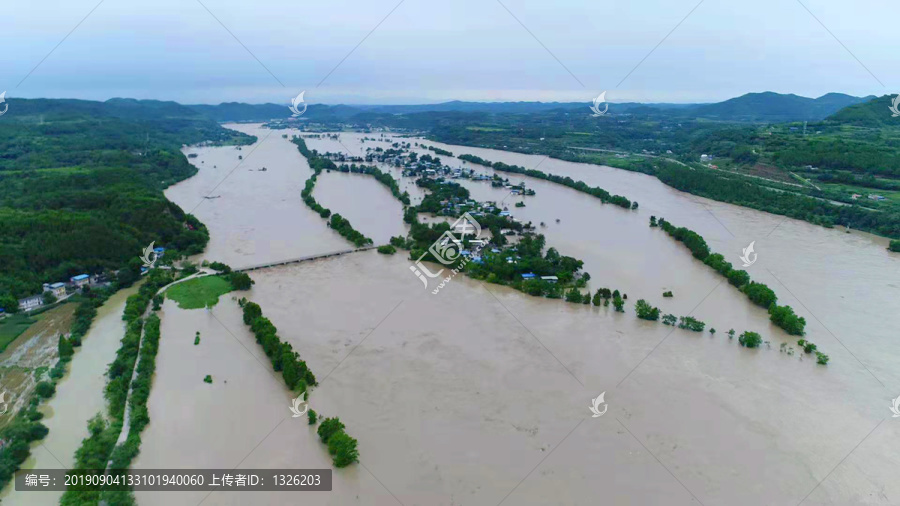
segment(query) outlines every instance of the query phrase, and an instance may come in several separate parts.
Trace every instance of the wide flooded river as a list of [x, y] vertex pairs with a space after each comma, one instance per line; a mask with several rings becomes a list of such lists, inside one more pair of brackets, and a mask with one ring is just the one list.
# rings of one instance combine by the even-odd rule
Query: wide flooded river
[[209, 228], [210, 242], [202, 259], [223, 261], [234, 268], [346, 249], [349, 243], [328, 228], [326, 222], [307, 208], [299, 195], [312, 172], [296, 146], [281, 136], [297, 134], [290, 131], [270, 131], [240, 125], [239, 130], [258, 137], [258, 142], [251, 146], [220, 148], [190, 148], [185, 151], [188, 155], [197, 154], [191, 161], [201, 169], [197, 175], [165, 190], [166, 197], [197, 217]]
[[[432, 146], [584, 180], [641, 203], [635, 212], [601, 204], [598, 199], [552, 183], [506, 174], [538, 192], [517, 209], [518, 198], [484, 183], [465, 181], [476, 199], [503, 201], [517, 218], [547, 225], [538, 229], [559, 252], [584, 260], [593, 288], [605, 286], [628, 293], [626, 313], [538, 298], [458, 276], [435, 297], [410, 273], [405, 255], [383, 256], [373, 251], [252, 272], [254, 288], [227, 296], [210, 312], [181, 310], [166, 300], [156, 376], [149, 403], [151, 417], [135, 467], [330, 468], [330, 458], [305, 420], [290, 418], [290, 397], [243, 323], [233, 296], [253, 299], [315, 371], [321, 385], [311, 393], [310, 406], [321, 413], [340, 417], [359, 444], [361, 464], [335, 471], [334, 491], [286, 495], [274, 493], [139, 493], [139, 504], [282, 504], [302, 498], [304, 504], [540, 505], [553, 504], [900, 504], [900, 420], [891, 417], [890, 401], [899, 394], [900, 259], [887, 253], [883, 238], [831, 229], [686, 195], [644, 175], [610, 168], [423, 141]], [[199, 216], [213, 236], [205, 256], [241, 267], [351, 247], [303, 204], [298, 194], [311, 171], [284, 133], [241, 124], [233, 128], [257, 135], [263, 142], [245, 148], [189, 148], [200, 174], [167, 190], [170, 199]], [[767, 315], [665, 233], [647, 226], [650, 214], [693, 229], [738, 267], [741, 250], [754, 240], [759, 259], [746, 270], [807, 319], [807, 337], [832, 358], [829, 366], [818, 366], [808, 355], [780, 353], [780, 344], [796, 342], [769, 323]], [[314, 197], [378, 243], [404, 232], [399, 202], [374, 179], [357, 174], [325, 173], [319, 178]], [[667, 313], [697, 316], [719, 332], [698, 334], [636, 319], [632, 304], [643, 297]], [[361, 153], [363, 134], [342, 133], [340, 141], [308, 139], [311, 149]], [[771, 345], [748, 351], [726, 336], [727, 329], [759, 331]], [[603, 391], [609, 410], [592, 419], [589, 404]], [[192, 345], [197, 330], [202, 344]]]

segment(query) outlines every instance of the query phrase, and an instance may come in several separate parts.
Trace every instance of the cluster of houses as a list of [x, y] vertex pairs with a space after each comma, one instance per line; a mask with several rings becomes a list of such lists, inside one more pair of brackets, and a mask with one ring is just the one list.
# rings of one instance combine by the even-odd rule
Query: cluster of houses
[[85, 286], [101, 283], [99, 276], [92, 277], [87, 274], [80, 274], [70, 278], [68, 282], [43, 283], [43, 293], [23, 298], [18, 300], [19, 309], [25, 311], [30, 311], [44, 305], [46, 293], [52, 294], [56, 300], [61, 300], [66, 298], [70, 295], [79, 291]]
[[344, 154], [340, 152], [334, 153], [330, 152], [326, 152], [323, 157], [337, 163], [360, 163], [364, 161], [363, 157], [357, 156], [353, 156]]

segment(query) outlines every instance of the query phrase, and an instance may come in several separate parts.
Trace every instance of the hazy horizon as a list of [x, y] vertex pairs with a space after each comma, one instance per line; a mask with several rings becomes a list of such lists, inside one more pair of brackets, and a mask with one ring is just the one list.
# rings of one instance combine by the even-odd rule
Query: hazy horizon
[[[341, 102], [313, 102], [306, 100], [307, 105], [336, 106], [378, 107], [389, 106], [417, 106], [440, 105], [454, 102], [488, 104], [517, 104], [532, 103], [568, 105], [591, 101], [558, 101], [522, 100], [462, 100], [453, 98], [439, 101], [386, 103], [382, 102], [361, 103]], [[17, 97], [7, 95], [7, 99], [17, 99], [82, 100], [104, 102], [108, 100], [123, 99], [167, 101], [171, 101], [184, 105], [210, 105], [214, 106], [232, 103], [255, 106], [272, 105], [285, 106], [290, 105], [290, 98], [283, 101], [273, 101], [251, 102], [236, 100], [231, 100], [216, 102], [190, 102], [161, 98], [148, 97], [144, 98], [125, 96], [115, 96], [104, 99], [93, 99], [78, 97], [63, 96], [59, 97]], [[703, 105], [717, 103], [749, 94], [778, 93], [767, 90], [765, 91], [752, 91], [715, 101], [711, 100], [683, 102], [666, 102], [622, 101], [606, 100], [610, 104], [623, 103], [637, 103], [649, 105], [662, 105], [666, 104], [679, 105]], [[828, 92], [817, 96], [806, 96], [795, 93], [779, 93], [783, 95], [792, 95], [804, 98], [817, 99], [829, 94], [843, 94], [863, 98], [869, 96], [878, 97], [878, 94], [864, 95], [856, 95], [840, 92]]]

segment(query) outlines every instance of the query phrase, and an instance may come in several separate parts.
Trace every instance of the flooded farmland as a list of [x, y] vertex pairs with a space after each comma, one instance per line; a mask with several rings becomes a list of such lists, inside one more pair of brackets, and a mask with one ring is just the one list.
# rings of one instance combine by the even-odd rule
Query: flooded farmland
[[[45, 416], [41, 421], [50, 431], [43, 440], [32, 445], [31, 455], [23, 464], [22, 469], [51, 469], [70, 468], [75, 462], [74, 454], [84, 438], [88, 436], [87, 422], [95, 415], [106, 411], [104, 395], [107, 365], [113, 361], [125, 330], [125, 324], [122, 317], [127, 297], [137, 292], [137, 285], [114, 294], [101, 307], [82, 343], [76, 350], [67, 373], [59, 382], [55, 395], [40, 408]], [[24, 505], [58, 505], [62, 492], [16, 492], [11, 485], [4, 489], [2, 499], [5, 504]]]

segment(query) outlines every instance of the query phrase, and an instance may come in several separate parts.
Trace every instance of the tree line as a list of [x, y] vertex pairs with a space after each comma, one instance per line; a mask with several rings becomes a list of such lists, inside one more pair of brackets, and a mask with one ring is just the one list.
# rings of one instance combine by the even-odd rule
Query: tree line
[[[316, 377], [289, 343], [284, 342], [278, 337], [276, 327], [263, 315], [261, 306], [242, 297], [238, 303], [242, 307], [244, 324], [248, 325], [271, 362], [274, 370], [282, 373], [282, 377], [287, 387], [294, 392], [304, 394], [308, 399], [308, 388], [317, 385]], [[318, 434], [332, 456], [335, 467], [344, 467], [358, 460], [357, 440], [345, 434], [343, 423], [336, 417], [323, 420], [318, 430]], [[310, 424], [315, 424], [317, 417], [316, 413], [310, 410], [308, 416]]]
[[604, 203], [610, 203], [626, 209], [633, 209], [637, 208], [637, 203], [631, 201], [623, 196], [610, 194], [609, 192], [599, 187], [592, 187], [581, 181], [576, 181], [567, 176], [563, 177], [545, 173], [535, 169], [526, 169], [523, 167], [515, 165], [509, 165], [502, 162], [491, 162], [475, 155], [463, 154], [457, 157], [459, 159], [490, 167], [498, 171], [525, 175], [563, 185], [581, 192], [586, 193], [598, 198]]
[[768, 310], [772, 322], [790, 335], [804, 335], [806, 320], [802, 317], [796, 315], [790, 306], [778, 306], [775, 292], [762, 283], [752, 282], [748, 273], [742, 270], [734, 269], [731, 263], [727, 262], [721, 254], [712, 254], [705, 240], [698, 234], [684, 227], [676, 227], [662, 218], [655, 220], [651, 217], [651, 226], [655, 221], [666, 233], [687, 246], [692, 252], [693, 256], [718, 272], [756, 304]]
[[[327, 225], [358, 247], [366, 246], [373, 243], [372, 240], [353, 228], [349, 221], [338, 214], [332, 215], [331, 211], [317, 203], [312, 195], [316, 182], [317, 177], [321, 174], [322, 170], [339, 170], [338, 166], [328, 159], [319, 155], [316, 150], [310, 150], [302, 138], [296, 136], [292, 138], [292, 142], [297, 145], [298, 149], [307, 160], [309, 165], [314, 172], [305, 184], [305, 188], [301, 192], [301, 196], [305, 204], [324, 218], [332, 217]], [[396, 185], [392, 178], [390, 180]]]
[[282, 341], [277, 334], [277, 329], [268, 318], [264, 317], [260, 306], [243, 298], [238, 302], [243, 311], [243, 322], [248, 325], [271, 362], [273, 369], [277, 372], [281, 372], [283, 380], [289, 389], [304, 392], [310, 386], [315, 386], [317, 382], [315, 376], [297, 352], [293, 350], [292, 345]]
[[373, 176], [376, 180], [387, 187], [391, 192], [393, 196], [399, 200], [403, 205], [410, 205], [410, 197], [407, 191], [401, 192], [399, 185], [395, 179], [388, 173], [384, 172], [373, 166], [350, 164], [341, 164], [338, 168], [339, 172], [344, 172], [365, 174]]

